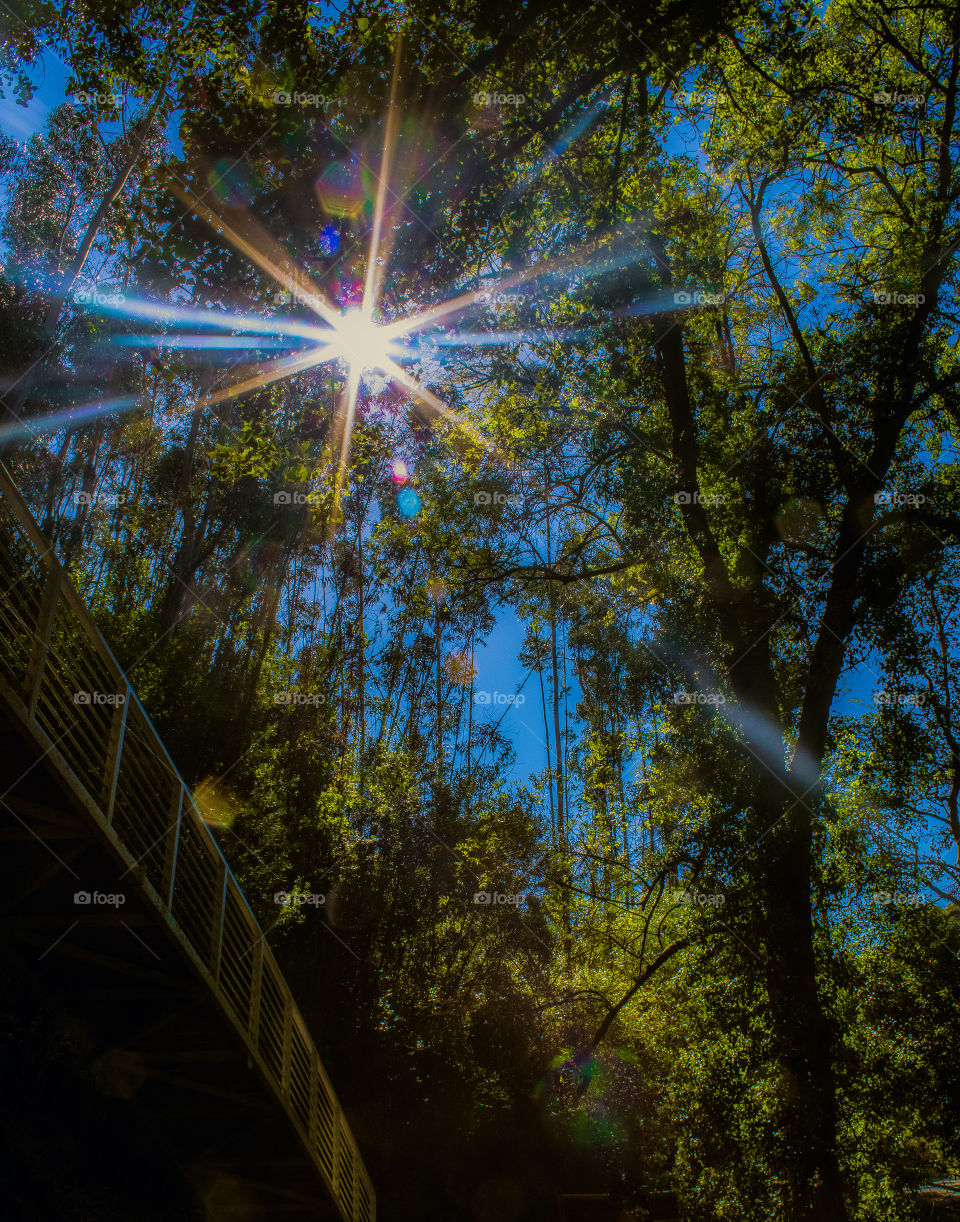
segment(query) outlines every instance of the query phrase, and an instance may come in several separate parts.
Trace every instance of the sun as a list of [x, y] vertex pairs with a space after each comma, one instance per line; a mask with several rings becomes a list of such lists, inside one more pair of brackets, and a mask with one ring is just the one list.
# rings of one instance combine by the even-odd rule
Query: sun
[[388, 372], [395, 363], [397, 341], [389, 331], [374, 321], [369, 311], [361, 307], [345, 311], [334, 323], [331, 345], [338, 356], [342, 357], [355, 372], [372, 371]]

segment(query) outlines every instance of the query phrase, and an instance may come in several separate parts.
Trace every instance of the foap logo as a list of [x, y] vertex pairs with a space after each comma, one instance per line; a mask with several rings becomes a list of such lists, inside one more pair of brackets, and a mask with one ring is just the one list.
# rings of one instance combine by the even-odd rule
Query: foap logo
[[679, 690], [673, 693], [673, 704], [678, 705], [703, 705], [717, 707], [726, 703], [726, 698], [722, 693]]
[[893, 106], [904, 106], [910, 108], [920, 108], [926, 100], [923, 94], [904, 94], [894, 91], [879, 90], [873, 94], [873, 102], [878, 105]]
[[293, 690], [275, 692], [273, 698], [275, 704], [287, 706], [319, 706], [326, 704], [326, 696], [322, 693], [310, 693]]
[[525, 104], [526, 96], [521, 93], [508, 93], [479, 91], [473, 94], [473, 101], [475, 105], [486, 108], [497, 106], [519, 106]]
[[77, 103], [84, 105], [108, 105], [119, 107], [123, 101], [123, 96], [119, 93], [110, 93], [82, 90], [74, 93], [73, 96]]
[[701, 291], [686, 291], [682, 290], [674, 293], [674, 304], [680, 306], [703, 305], [722, 305], [726, 299], [725, 295]]
[[892, 689], [882, 689], [874, 693], [873, 700], [878, 707], [922, 707], [926, 701], [926, 694], [919, 692], [903, 692]]
[[926, 903], [922, 893], [892, 892], [883, 891], [874, 893], [872, 897], [872, 903], [879, 906], [887, 906], [918, 907]]
[[95, 493], [87, 491], [78, 491], [73, 493], [73, 500], [75, 505], [79, 506], [83, 505], [90, 506], [103, 505], [101, 506], [115, 507], [125, 504], [128, 499], [128, 494], [124, 492], [110, 494], [106, 493]]
[[925, 303], [925, 295], [921, 293], [910, 294], [873, 290], [872, 295], [874, 303], [878, 305], [918, 305]]
[[309, 492], [289, 491], [284, 490], [275, 493], [273, 497], [273, 504], [280, 506], [297, 506], [308, 505], [315, 506], [320, 504], [322, 500], [320, 494], [314, 491]]
[[295, 891], [291, 892], [279, 891], [273, 895], [273, 902], [278, 905], [288, 907], [314, 906], [318, 907], [325, 904], [325, 894]]
[[514, 705], [518, 707], [524, 705], [526, 696], [522, 693], [502, 693], [498, 691], [492, 691], [481, 690], [474, 693], [474, 705]]
[[926, 503], [927, 498], [924, 494], [902, 493], [891, 491], [878, 491], [874, 496], [875, 504], [879, 506], [910, 506], [917, 507]]
[[126, 902], [126, 896], [122, 893], [108, 893], [79, 891], [73, 895], [73, 904], [84, 906], [110, 906], [118, 908]]
[[124, 704], [126, 697], [124, 693], [105, 693], [97, 691], [76, 691], [73, 695], [73, 701], [75, 705], [96, 706], [119, 706]]
[[674, 898], [677, 903], [695, 907], [708, 907], [717, 908], [723, 906], [726, 901], [724, 895], [719, 893], [707, 894], [684, 890], [674, 892]]
[[524, 496], [517, 494], [507, 494], [499, 492], [476, 492], [473, 498], [474, 506], [509, 505], [516, 508], [522, 508], [524, 504]]
[[316, 294], [303, 289], [295, 289], [291, 291], [278, 291], [274, 293], [272, 300], [274, 305], [281, 307], [294, 304], [306, 306], [313, 309], [320, 300]]
[[105, 293], [94, 287], [93, 288], [81, 290], [74, 295], [74, 299], [77, 303], [96, 306], [118, 306], [123, 304], [127, 298], [120, 292]]
[[527, 897], [523, 894], [511, 894], [481, 891], [474, 894], [473, 903], [479, 906], [519, 906]]
[[477, 303], [495, 310], [521, 306], [530, 299], [521, 293], [486, 291], [479, 294], [477, 298]]
[[273, 93], [273, 101], [275, 106], [321, 107], [328, 105], [328, 99], [323, 95], [315, 93], [279, 91]]
[[673, 495], [674, 504], [681, 505], [697, 504], [704, 506], [714, 507], [726, 503], [727, 497], [723, 494], [703, 494], [698, 492], [680, 491]]

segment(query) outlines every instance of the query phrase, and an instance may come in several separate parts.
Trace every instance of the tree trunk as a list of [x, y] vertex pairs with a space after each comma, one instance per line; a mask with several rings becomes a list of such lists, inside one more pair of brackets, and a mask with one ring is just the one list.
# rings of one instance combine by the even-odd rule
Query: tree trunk
[[[6, 401], [3, 424], [12, 425], [18, 423], [24, 405], [35, 383], [32, 373], [42, 361], [53, 339], [62, 311], [81, 273], [95, 241], [113, 205], [122, 191], [140, 158], [166, 91], [169, 74], [169, 68], [144, 119], [140, 136], [133, 141], [129, 154], [119, 169], [88, 224], [76, 256], [61, 283], [60, 289], [50, 300], [43, 324], [37, 355], [15, 385]], [[16, 443], [0, 443], [0, 453], [12, 451]]]
[[775, 780], [763, 781], [758, 823], [767, 833], [760, 842], [755, 876], [761, 900], [759, 918], [762, 922], [765, 968], [775, 1052], [782, 1078], [780, 1140], [789, 1195], [785, 1216], [793, 1222], [845, 1222], [848, 1218], [838, 1157], [835, 1063], [836, 1035], [818, 988], [813, 903], [813, 820], [804, 802], [796, 803]]

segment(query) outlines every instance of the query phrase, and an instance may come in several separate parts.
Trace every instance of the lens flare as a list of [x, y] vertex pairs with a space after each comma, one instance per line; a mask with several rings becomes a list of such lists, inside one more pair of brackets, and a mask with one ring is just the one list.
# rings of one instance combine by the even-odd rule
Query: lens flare
[[397, 508], [399, 513], [405, 518], [413, 518], [419, 515], [422, 506], [418, 494], [411, 488], [404, 488], [397, 494]]
[[321, 203], [328, 213], [335, 216], [355, 217], [365, 210], [367, 195], [364, 180], [365, 176], [360, 166], [354, 161], [345, 160], [332, 163], [325, 168], [316, 181], [316, 190]]
[[[429, 379], [438, 353], [458, 346], [481, 351], [495, 345], [520, 346], [543, 341], [543, 329], [502, 332], [484, 330], [436, 335], [441, 324], [490, 304], [489, 285], [459, 291], [453, 298], [391, 320], [373, 320], [383, 296], [382, 281], [398, 226], [394, 213], [418, 192], [398, 194], [389, 188], [393, 160], [401, 132], [398, 88], [402, 43], [398, 38], [380, 161], [355, 155], [327, 163], [314, 184], [327, 220], [315, 238], [322, 256], [328, 258], [341, 251], [346, 235], [362, 215], [369, 219], [369, 240], [363, 281], [347, 267], [336, 284], [323, 259], [312, 258], [323, 287], [251, 213], [250, 200], [257, 181], [246, 167], [217, 162], [206, 182], [219, 207], [210, 207], [192, 186], [174, 181], [169, 184], [175, 197], [276, 285], [273, 305], [305, 306], [316, 318], [309, 321], [286, 314], [258, 315], [125, 298], [93, 300], [97, 311], [156, 327], [159, 334], [117, 339], [124, 346], [206, 352], [210, 363], [220, 362], [216, 350], [249, 349], [251, 358], [236, 381], [223, 383], [200, 397], [196, 407], [208, 408], [338, 360], [347, 370], [334, 411], [331, 450], [339, 455], [330, 526], [339, 522], [359, 393], [366, 372], [375, 375], [397, 392], [407, 392], [416, 403], [418, 429], [440, 420], [452, 429], [454, 449], [470, 445], [507, 463], [510, 458], [466, 417], [452, 410], [419, 379]], [[496, 287], [509, 307], [514, 287], [537, 281], [578, 283], [597, 272], [590, 260], [619, 265], [646, 258], [646, 249], [600, 253], [595, 244], [571, 257], [542, 259], [504, 276], [496, 272]], [[534, 172], [542, 170], [588, 127], [608, 100], [598, 97]], [[399, 488], [396, 505], [401, 516], [414, 519], [422, 509], [419, 495], [410, 486]], [[77, 410], [82, 417], [94, 418], [115, 408], [93, 403]], [[392, 472], [394, 485], [407, 484], [410, 471], [397, 459]], [[578, 340], [584, 333], [553, 330], [552, 343]], [[57, 414], [29, 427], [52, 430]], [[269, 350], [288, 351], [271, 362], [262, 358]], [[421, 362], [417, 377], [400, 363]], [[349, 217], [349, 228], [337, 220]]]
[[328, 256], [336, 254], [340, 247], [341, 241], [340, 234], [336, 227], [332, 225], [325, 225], [321, 231], [319, 243], [321, 254]]

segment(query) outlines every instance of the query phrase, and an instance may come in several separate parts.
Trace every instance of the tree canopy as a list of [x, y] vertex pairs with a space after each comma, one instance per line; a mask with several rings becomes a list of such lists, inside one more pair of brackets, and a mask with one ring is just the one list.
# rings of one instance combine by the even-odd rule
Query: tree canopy
[[[618, 1217], [863, 1222], [921, 1218], [921, 1186], [959, 1174], [960, 1030], [960, 519], [958, 310], [960, 7], [933, 2], [539, 3], [249, 3], [38, 5], [8, 8], [0, 73], [7, 111], [41, 97], [54, 62], [67, 70], [66, 92], [26, 142], [2, 136], [2, 455], [126, 669], [269, 933], [348, 1108], [387, 1219], [556, 1218], [558, 1193], [609, 1192]], [[321, 895], [315, 904], [276, 904], [276, 893]]]

